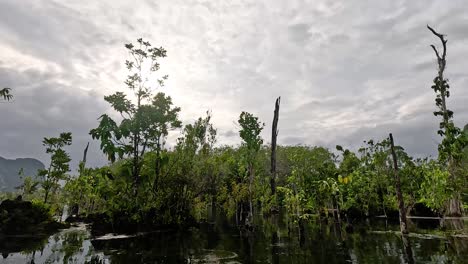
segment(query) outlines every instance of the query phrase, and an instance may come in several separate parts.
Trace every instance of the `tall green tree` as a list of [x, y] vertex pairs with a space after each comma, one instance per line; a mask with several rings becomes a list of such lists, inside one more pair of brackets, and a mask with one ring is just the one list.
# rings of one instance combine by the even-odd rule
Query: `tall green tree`
[[69, 163], [71, 159], [68, 153], [63, 148], [72, 144], [72, 136], [70, 132], [62, 133], [58, 136], [60, 137], [43, 138], [43, 144], [46, 148], [46, 153], [50, 154], [51, 160], [48, 169], [40, 169], [38, 172], [38, 176], [42, 178], [41, 184], [44, 191], [44, 203], [48, 203], [49, 195], [55, 193], [55, 192], [59, 186], [59, 180], [66, 180], [66, 173], [70, 170]]
[[139, 38], [136, 45], [130, 44], [125, 45], [131, 56], [132, 60], [126, 60], [125, 64], [129, 72], [125, 83], [129, 90], [133, 92], [134, 100], [128, 99], [126, 94], [121, 91], [103, 98], [121, 115], [122, 119], [119, 124], [108, 115], [104, 114], [99, 118], [100, 122], [98, 127], [89, 131], [93, 138], [101, 141], [101, 149], [108, 157], [110, 161], [114, 162], [117, 156], [121, 158], [125, 157], [132, 160], [131, 172], [133, 180], [133, 192], [137, 195], [142, 161], [142, 157], [151, 147], [160, 150], [163, 137], [167, 135], [169, 129], [180, 127], [180, 122], [177, 118], [180, 108], [172, 106], [172, 99], [161, 92], [152, 97], [155, 86], [163, 86], [168, 75], [163, 76], [157, 80], [156, 84], [150, 85], [152, 75], [160, 68], [159, 59], [166, 57], [166, 49], [153, 47], [150, 43]]
[[254, 163], [256, 156], [260, 149], [263, 143], [263, 139], [261, 138], [260, 134], [265, 124], [259, 121], [257, 117], [247, 112], [242, 112], [239, 118], [238, 122], [241, 128], [239, 132], [240, 136], [243, 140], [242, 145], [245, 147], [246, 151], [245, 157], [247, 162], [247, 167], [249, 178], [249, 205], [250, 209], [248, 218], [251, 223], [252, 220], [253, 213], [252, 196], [252, 188], [255, 174], [254, 169]]
[[11, 88], [2, 88], [4, 89], [0, 89], [0, 98], [3, 97], [3, 100], [9, 101], [10, 100], [14, 97], [13, 96], [11, 93]]

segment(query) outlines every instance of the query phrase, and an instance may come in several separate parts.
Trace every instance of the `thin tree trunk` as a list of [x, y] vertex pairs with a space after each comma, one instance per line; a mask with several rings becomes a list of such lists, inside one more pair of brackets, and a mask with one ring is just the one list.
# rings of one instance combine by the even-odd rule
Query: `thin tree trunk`
[[48, 197], [49, 193], [49, 189], [46, 189], [45, 192], [44, 204], [48, 203], [47, 202]]
[[249, 211], [247, 219], [248, 219], [249, 225], [252, 225], [253, 221], [253, 212], [252, 195], [252, 189], [254, 174], [253, 168], [253, 164], [249, 164], [249, 169], [248, 169], [250, 177], [249, 190]]
[[239, 225], [239, 212], [238, 214], [239, 210], [239, 205], [237, 201], [236, 203], [236, 210], [235, 215], [236, 225]]
[[[272, 131], [271, 152], [271, 177], [270, 182], [271, 192], [272, 196], [275, 196], [276, 192], [276, 173], [277, 175], [276, 166], [276, 152], [277, 144], [278, 128], [277, 128], [279, 117], [280, 98], [279, 96], [276, 100], [275, 105], [274, 115], [272, 127]], [[275, 202], [275, 208], [276, 206], [276, 200]]]
[[156, 153], [155, 172], [155, 177], [153, 185], [153, 191], [156, 192], [158, 187], [158, 183], [161, 172], [161, 150], [160, 137], [158, 137], [156, 147]]
[[140, 134], [140, 118], [141, 96], [141, 88], [140, 86], [137, 98], [137, 107], [135, 115], [135, 119], [136, 123], [137, 131], [134, 132], [133, 137], [133, 169], [132, 174], [134, 182], [133, 185], [133, 192], [136, 199], [137, 197], [139, 181], [139, 168], [140, 164], [139, 156]]
[[389, 136], [391, 145], [391, 151], [393, 159], [394, 170], [395, 178], [395, 183], [396, 191], [399, 207], [399, 216], [401, 233], [404, 234], [408, 234], [407, 223], [406, 218], [406, 214], [403, 197], [401, 190], [401, 186], [400, 177], [398, 172], [398, 168], [397, 157], [394, 148], [394, 142], [392, 134], [390, 132]]
[[[52, 168], [52, 160], [49, 166], [46, 178], [44, 178], [44, 182], [49, 183], [50, 181], [50, 176]], [[51, 187], [50, 186], [46, 186], [48, 187], [43, 189], [45, 189], [45, 195], [44, 202], [46, 205], [48, 198], [49, 192]]]
[[133, 190], [135, 197], [136, 197], [138, 190], [138, 177], [139, 171], [138, 173], [139, 161], [138, 141], [138, 135], [136, 134], [134, 135], [133, 150], [133, 156], [134, 154], [133, 161], [133, 169], [132, 173], [133, 179]]

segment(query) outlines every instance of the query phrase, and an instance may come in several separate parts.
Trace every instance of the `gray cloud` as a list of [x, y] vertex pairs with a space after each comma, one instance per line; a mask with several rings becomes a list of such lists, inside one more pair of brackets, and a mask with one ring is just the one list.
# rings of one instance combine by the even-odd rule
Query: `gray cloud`
[[238, 133], [232, 130], [228, 130], [230, 131], [227, 131], [223, 133], [221, 133], [221, 136], [225, 137], [230, 138], [238, 136]]
[[309, 33], [308, 31], [310, 26], [306, 24], [296, 24], [288, 27], [289, 34], [289, 38], [294, 42], [298, 42], [296, 43], [302, 45], [309, 39]]
[[[383, 139], [390, 132], [394, 133], [396, 141], [414, 155], [435, 155], [439, 138], [436, 134], [438, 121], [432, 114], [435, 108], [431, 82], [436, 73], [434, 55], [429, 45], [439, 43], [424, 26], [429, 23], [448, 36], [449, 46], [447, 75], [452, 87], [449, 107], [455, 111], [455, 122], [461, 126], [468, 121], [466, 61], [468, 46], [466, 3], [462, 0], [446, 1], [368, 1], [252, 1], [237, 2], [219, 1], [149, 1], [136, 3], [132, 1], [24, 1], [4, 0], [0, 4], [0, 85], [12, 87], [15, 97], [14, 103], [0, 103], [3, 122], [0, 133], [6, 140], [0, 142], [0, 155], [8, 157], [35, 157], [46, 161], [40, 141], [43, 137], [55, 135], [62, 131], [73, 131], [75, 141], [70, 150], [75, 161], [80, 160], [83, 147], [90, 138], [87, 131], [97, 125], [97, 116], [111, 110], [101, 98], [105, 95], [124, 88], [125, 71], [123, 65], [126, 55], [122, 45], [141, 36], [168, 50], [168, 58], [162, 61], [162, 74], [168, 73], [170, 78], [162, 90], [172, 96], [174, 103], [182, 108], [181, 119], [190, 123], [210, 109], [213, 113], [213, 119], [219, 130], [219, 144], [239, 144], [235, 123], [241, 111], [249, 111], [259, 116], [266, 124], [263, 135], [267, 143], [270, 138], [270, 128], [275, 98], [282, 95], [279, 129], [279, 144], [319, 144], [334, 148], [335, 144], [356, 148], [367, 138]], [[105, 162], [98, 149], [98, 142], [92, 142], [91, 160], [96, 166]], [[175, 131], [169, 140], [178, 138]]]
[[[56, 137], [62, 132], [73, 132], [73, 147], [69, 148], [70, 153], [74, 159], [72, 164], [75, 168], [82, 156], [82, 152], [88, 141], [92, 143], [88, 154], [92, 157], [88, 164], [92, 166], [103, 165], [106, 161], [99, 151], [99, 143], [92, 140], [88, 135], [89, 129], [97, 126], [97, 117], [105, 111], [107, 107], [104, 102], [91, 91], [84, 91], [50, 80], [49, 74], [31, 70], [19, 72], [10, 69], [0, 68], [0, 79], [14, 81], [14, 100], [10, 103], [2, 103], [2, 125], [1, 129], [2, 139], [0, 143], [1, 155], [8, 157], [35, 157], [47, 163], [48, 159], [41, 141], [45, 137]], [[13, 107], [19, 103], [22, 107]]]

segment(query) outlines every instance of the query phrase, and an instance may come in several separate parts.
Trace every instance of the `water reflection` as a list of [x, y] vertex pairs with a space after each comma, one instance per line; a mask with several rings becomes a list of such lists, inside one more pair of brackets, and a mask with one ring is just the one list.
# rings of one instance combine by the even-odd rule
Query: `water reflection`
[[413, 252], [410, 239], [409, 238], [407, 235], [402, 235], [402, 240], [405, 251], [405, 259], [408, 264], [413, 264], [414, 262]]
[[[463, 237], [444, 237], [439, 230], [421, 228], [436, 225], [419, 220], [412, 223], [412, 229], [427, 235], [412, 234], [402, 238], [398, 233], [398, 224], [391, 221], [372, 221], [365, 223], [352, 223], [352, 229], [337, 223], [302, 223], [302, 226], [293, 224], [278, 216], [256, 219], [257, 228], [253, 231], [240, 229], [230, 222], [221, 217], [213, 218], [212, 222], [203, 224], [198, 228], [183, 232], [157, 232], [133, 236], [112, 236], [93, 238], [83, 225], [65, 230], [48, 237], [27, 238], [21, 237], [0, 237], [0, 251], [3, 256], [0, 263], [91, 263], [95, 264], [112, 263], [290, 263], [465, 263], [468, 258], [468, 239]], [[439, 231], [438, 235], [432, 234]]]

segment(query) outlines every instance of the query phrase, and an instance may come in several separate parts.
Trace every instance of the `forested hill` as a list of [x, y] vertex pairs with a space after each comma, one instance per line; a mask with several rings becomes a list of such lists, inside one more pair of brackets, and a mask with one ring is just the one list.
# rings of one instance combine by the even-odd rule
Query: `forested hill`
[[18, 174], [21, 168], [23, 169], [23, 176], [35, 176], [38, 169], [44, 169], [44, 164], [40, 161], [36, 159], [30, 158], [6, 159], [0, 156], [0, 192], [5, 191], [13, 191], [15, 187], [21, 185], [23, 181]]

